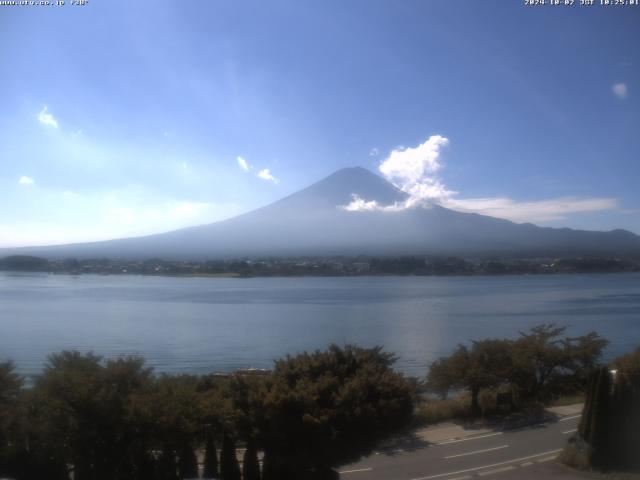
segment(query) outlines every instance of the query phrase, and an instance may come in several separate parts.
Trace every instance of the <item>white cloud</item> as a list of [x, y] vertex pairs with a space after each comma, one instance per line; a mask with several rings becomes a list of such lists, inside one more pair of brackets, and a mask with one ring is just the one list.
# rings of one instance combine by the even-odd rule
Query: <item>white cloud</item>
[[378, 156], [380, 152], [378, 148], [375, 147], [371, 149], [369, 153], [369, 156]]
[[[266, 181], [270, 181], [276, 184], [280, 181], [275, 177], [273, 175], [267, 167], [258, 171], [255, 175], [259, 178]], [[248, 172], [253, 170], [254, 168], [246, 159], [240, 156], [237, 156], [237, 162], [239, 166], [243, 171]]]
[[351, 203], [341, 207], [348, 211], [384, 211], [391, 212], [420, 206], [427, 207], [433, 203], [441, 203], [457, 193], [446, 188], [438, 174], [442, 167], [440, 160], [441, 149], [449, 144], [449, 139], [439, 135], [433, 135], [424, 142], [416, 147], [398, 147], [393, 150], [386, 159], [381, 162], [378, 168], [385, 178], [409, 195], [404, 202], [388, 205], [380, 205], [374, 201], [368, 201], [353, 194]]
[[439, 135], [433, 135], [423, 143], [413, 148], [400, 147], [393, 150], [389, 156], [380, 164], [379, 171], [390, 181], [410, 196], [410, 206], [433, 200], [440, 200], [456, 193], [446, 189], [437, 174], [442, 167], [439, 160], [441, 149], [449, 144], [449, 140]]
[[242, 157], [241, 156], [237, 156], [237, 162], [241, 169], [245, 171], [245, 172], [250, 170], [251, 167], [250, 166], [246, 160]]
[[624, 100], [627, 96], [628, 92], [627, 85], [624, 83], [617, 83], [612, 86], [612, 90], [615, 95], [619, 98]]
[[390, 212], [397, 212], [406, 209], [407, 207], [405, 202], [386, 205], [380, 205], [376, 200], [367, 201], [356, 194], [352, 194], [352, 201], [347, 205], [340, 207], [347, 211], [367, 211], [371, 212], [375, 211]]
[[472, 212], [510, 220], [517, 222], [544, 222], [561, 220], [570, 214], [611, 210], [618, 207], [618, 199], [597, 197], [593, 198], [563, 197], [538, 201], [520, 202], [504, 197], [487, 198], [448, 199], [441, 204], [446, 207], [465, 212]]
[[275, 177], [273, 176], [268, 168], [267, 168], [260, 170], [257, 175], [260, 178], [264, 180], [272, 182], [276, 184], [280, 181]]
[[31, 185], [35, 183], [35, 181], [33, 178], [26, 176], [21, 176], [18, 181], [19, 184], [24, 185]]
[[391, 182], [408, 195], [405, 201], [387, 205], [381, 205], [374, 200], [364, 199], [354, 194], [350, 203], [339, 208], [352, 212], [365, 211], [395, 212], [416, 207], [427, 208], [435, 203], [458, 211], [478, 213], [519, 222], [546, 222], [560, 220], [571, 214], [610, 210], [618, 208], [618, 201], [614, 198], [588, 198], [564, 197], [535, 201], [521, 202], [505, 197], [459, 198], [458, 192], [449, 190], [443, 182], [438, 173], [443, 167], [440, 159], [441, 149], [449, 144], [449, 139], [436, 134], [414, 148], [397, 147], [379, 166], [379, 171]]
[[58, 128], [58, 123], [51, 113], [48, 112], [48, 107], [45, 105], [38, 115], [39, 122], [46, 126], [50, 126], [54, 128]]

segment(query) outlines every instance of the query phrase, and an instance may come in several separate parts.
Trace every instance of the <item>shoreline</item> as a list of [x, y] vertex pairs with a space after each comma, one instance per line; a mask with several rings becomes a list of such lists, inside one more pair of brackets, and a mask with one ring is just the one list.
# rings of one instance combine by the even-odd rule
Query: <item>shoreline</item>
[[0, 269], [0, 273], [15, 274], [34, 274], [38, 273], [52, 275], [82, 276], [86, 275], [112, 277], [138, 276], [147, 277], [180, 278], [235, 278], [239, 279], [258, 278], [365, 278], [416, 277], [448, 278], [495, 277], [556, 276], [639, 274], [640, 270], [605, 271], [561, 271], [533, 272], [481, 273], [477, 272], [469, 273], [433, 274], [411, 273], [379, 273], [317, 274], [302, 273], [278, 274], [247, 274], [236, 272], [212, 273], [159, 273], [137, 272], [98, 272], [34, 270], [6, 270]]

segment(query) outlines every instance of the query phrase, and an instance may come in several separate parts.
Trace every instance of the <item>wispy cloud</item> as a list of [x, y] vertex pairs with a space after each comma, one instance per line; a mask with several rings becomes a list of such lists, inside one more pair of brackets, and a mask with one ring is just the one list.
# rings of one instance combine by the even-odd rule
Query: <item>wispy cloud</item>
[[378, 156], [380, 152], [378, 148], [374, 147], [369, 152], [369, 156]]
[[375, 211], [390, 212], [396, 212], [401, 211], [407, 208], [404, 202], [387, 205], [380, 205], [377, 201], [373, 200], [367, 201], [356, 194], [352, 194], [352, 201], [348, 204], [341, 207], [343, 210], [354, 212], [360, 211], [371, 212]]
[[35, 183], [35, 181], [33, 178], [26, 176], [21, 176], [18, 181], [19, 184], [24, 185], [31, 185]]
[[628, 91], [627, 85], [624, 83], [617, 83], [612, 86], [612, 90], [615, 95], [619, 98], [621, 99], [625, 99], [627, 97]]
[[489, 198], [449, 199], [443, 202], [443, 206], [461, 211], [478, 213], [495, 217], [503, 218], [517, 222], [525, 222], [536, 221], [540, 222], [561, 220], [570, 214], [611, 210], [618, 207], [618, 200], [614, 198], [591, 198], [563, 197], [538, 201], [520, 202], [508, 198], [496, 197]]
[[[280, 181], [271, 173], [269, 168], [264, 168], [255, 173], [255, 176], [263, 180], [272, 182], [276, 184]], [[243, 171], [247, 172], [254, 171], [254, 167], [242, 156], [237, 156], [236, 160], [239, 166]]]
[[602, 211], [615, 209], [619, 207], [617, 199], [596, 197], [590, 198], [565, 197], [523, 202], [504, 197], [460, 198], [458, 192], [448, 189], [439, 174], [443, 167], [441, 160], [441, 150], [449, 144], [449, 139], [439, 135], [434, 135], [416, 147], [410, 148], [400, 147], [391, 151], [387, 158], [380, 163], [379, 170], [386, 178], [408, 195], [405, 201], [387, 205], [381, 205], [374, 200], [365, 199], [354, 194], [350, 203], [341, 207], [347, 211], [356, 212], [360, 211], [369, 212], [376, 211], [393, 212], [420, 207], [426, 208], [436, 204], [459, 211], [483, 214], [519, 222], [544, 222], [560, 220], [571, 214]]
[[46, 126], [52, 127], [54, 128], [58, 128], [58, 123], [52, 114], [48, 112], [48, 107], [45, 105], [41, 111], [39, 112], [38, 117], [39, 122]]
[[248, 172], [250, 169], [251, 168], [247, 161], [243, 157], [239, 156], [237, 156], [237, 162], [241, 169], [245, 171], [246, 172]]
[[258, 177], [266, 181], [270, 181], [276, 184], [277, 184], [279, 180], [275, 177], [272, 174], [268, 168], [267, 168], [260, 170], [257, 174]]

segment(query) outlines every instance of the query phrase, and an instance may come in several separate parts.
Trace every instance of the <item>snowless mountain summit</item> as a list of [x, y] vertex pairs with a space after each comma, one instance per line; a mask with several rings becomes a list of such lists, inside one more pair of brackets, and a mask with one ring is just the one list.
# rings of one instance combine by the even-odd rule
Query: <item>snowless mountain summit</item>
[[361, 167], [340, 170], [306, 188], [262, 208], [219, 222], [148, 236], [79, 244], [0, 250], [0, 256], [19, 253], [55, 258], [111, 258], [120, 257], [136, 259], [157, 258], [202, 260], [220, 258], [268, 256], [389, 255], [420, 255], [424, 254], [512, 256], [613, 255], [640, 253], [640, 237], [624, 230], [604, 232], [541, 227], [530, 224], [518, 224], [505, 220], [472, 213], [463, 213], [435, 205], [396, 211], [347, 211], [343, 207], [351, 202], [354, 194], [367, 201], [376, 201], [380, 206], [403, 202], [408, 196], [385, 179]]

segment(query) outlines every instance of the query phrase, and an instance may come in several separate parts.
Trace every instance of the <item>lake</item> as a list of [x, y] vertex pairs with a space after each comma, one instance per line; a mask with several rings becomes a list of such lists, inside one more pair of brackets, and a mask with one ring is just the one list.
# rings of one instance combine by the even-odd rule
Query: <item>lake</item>
[[363, 346], [382, 345], [399, 356], [397, 367], [408, 374], [423, 376], [432, 360], [451, 352], [457, 343], [490, 337], [516, 337], [519, 332], [537, 324], [553, 322], [567, 326], [570, 336], [596, 330], [611, 341], [606, 357], [628, 352], [640, 343], [640, 274], [567, 275], [472, 277], [206, 278], [133, 276], [64, 275], [0, 272], [0, 359], [12, 358], [23, 375], [38, 374], [48, 354], [66, 349], [93, 351], [107, 357], [122, 355], [143, 355], [155, 371], [201, 373], [251, 367], [270, 368], [273, 359], [290, 353], [326, 347], [329, 343], [356, 343]]

